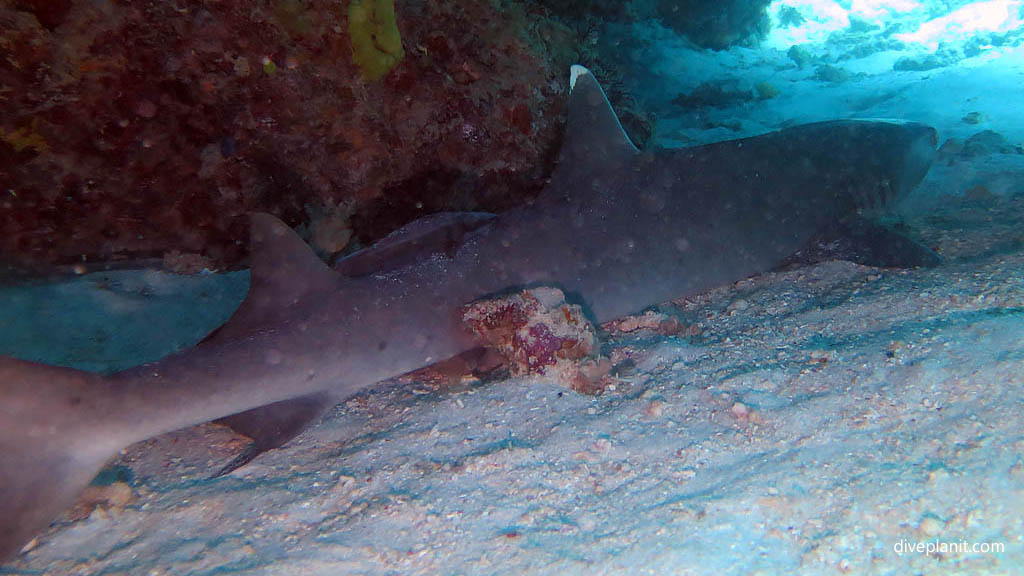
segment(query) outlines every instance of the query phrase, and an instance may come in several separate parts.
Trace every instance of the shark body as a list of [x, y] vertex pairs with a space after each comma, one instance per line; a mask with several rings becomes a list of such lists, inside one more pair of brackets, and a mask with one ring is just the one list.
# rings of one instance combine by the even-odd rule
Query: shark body
[[[252, 425], [264, 418], [302, 424], [323, 405], [375, 383], [460, 354], [477, 346], [459, 323], [460, 307], [481, 297], [531, 285], [554, 285], [582, 304], [597, 323], [773, 268], [827, 226], [867, 207], [884, 207], [922, 180], [935, 151], [936, 132], [928, 126], [898, 122], [835, 121], [795, 127], [756, 137], [687, 149], [640, 152], [629, 142], [597, 81], [584, 68], [574, 66], [567, 133], [553, 179], [535, 203], [494, 216], [477, 214], [442, 220], [441, 227], [419, 224], [329, 269], [287, 226], [269, 215], [252, 216], [250, 293], [232, 319], [195, 347], [156, 362], [105, 376], [2, 357], [0, 370], [0, 560], [7, 558], [63, 511], [110, 457], [126, 446], [161, 433], [220, 418], [242, 417], [238, 423]], [[443, 249], [419, 246], [417, 258], [403, 258], [395, 247], [425, 239], [442, 238]], [[421, 234], [438, 228], [454, 234]]]

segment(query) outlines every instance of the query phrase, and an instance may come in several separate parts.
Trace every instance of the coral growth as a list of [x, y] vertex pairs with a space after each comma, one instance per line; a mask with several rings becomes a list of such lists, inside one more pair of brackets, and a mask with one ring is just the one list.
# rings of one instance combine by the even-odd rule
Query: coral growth
[[756, 83], [754, 87], [758, 99], [765, 100], [772, 99], [779, 96], [780, 92], [779, 88], [767, 81]]
[[752, 90], [739, 88], [739, 80], [731, 79], [730, 80], [702, 83], [689, 94], [679, 94], [673, 99], [672, 103], [686, 109], [715, 108], [727, 108], [739, 105], [754, 100], [756, 96]]
[[734, 45], [753, 45], [767, 34], [770, 24], [766, 10], [769, 0], [727, 0], [723, 2], [706, 2], [699, 0], [659, 0], [657, 4], [656, 13], [665, 25], [685, 36], [699, 46], [716, 50], [722, 50]]
[[[564, 115], [566, 71], [560, 26], [540, 14], [499, 10], [491, 0], [406, 3], [395, 14], [406, 54], [400, 64], [375, 82], [365, 82], [365, 61], [354, 53], [346, 4], [266, 0], [246, 2], [150, 2], [29, 1], [0, 4], [4, 113], [0, 119], [0, 175], [5, 184], [0, 206], [0, 261], [30, 264], [160, 256], [173, 250], [208, 257], [219, 268], [240, 263], [246, 246], [246, 211], [272, 211], [294, 226], [308, 221], [309, 215], [341, 204], [352, 207], [352, 237], [364, 245], [419, 217], [436, 211], [498, 211], [524, 201], [539, 190], [555, 156], [557, 135]], [[318, 227], [325, 253], [342, 246], [345, 226]]]
[[961, 162], [993, 154], [1024, 154], [1024, 148], [1012, 144], [1000, 133], [990, 130], [984, 130], [974, 134], [965, 140], [957, 138], [950, 138], [941, 145], [936, 156], [936, 162], [940, 164], [952, 165], [957, 162]]

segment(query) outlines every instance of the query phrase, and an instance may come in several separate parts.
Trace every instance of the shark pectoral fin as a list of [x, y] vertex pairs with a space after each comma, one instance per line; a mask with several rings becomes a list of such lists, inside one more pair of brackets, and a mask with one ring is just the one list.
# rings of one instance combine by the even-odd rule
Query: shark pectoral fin
[[264, 452], [280, 447], [294, 438], [330, 409], [338, 403], [338, 397], [326, 392], [321, 392], [263, 406], [216, 420], [214, 422], [229, 426], [236, 432], [252, 439], [252, 443], [236, 457], [217, 472], [214, 477], [223, 476], [247, 464]]
[[891, 268], [935, 267], [942, 262], [941, 256], [917, 240], [912, 238], [895, 226], [857, 216], [841, 220], [818, 234], [800, 251], [788, 259], [785, 263], [814, 263], [829, 260], [845, 260], [868, 266]]
[[341, 259], [334, 264], [333, 268], [345, 276], [362, 276], [367, 274], [388, 272], [424, 260], [434, 254], [444, 254], [449, 257], [466, 236], [493, 220], [497, 215], [483, 212], [442, 212], [429, 215], [415, 220], [393, 232], [372, 246]]

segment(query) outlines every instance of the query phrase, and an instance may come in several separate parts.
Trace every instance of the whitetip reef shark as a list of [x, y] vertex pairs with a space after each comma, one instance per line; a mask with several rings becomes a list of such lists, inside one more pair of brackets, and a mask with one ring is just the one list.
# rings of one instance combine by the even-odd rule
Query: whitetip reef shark
[[[472, 301], [522, 287], [550, 284], [585, 306], [593, 320], [599, 323], [774, 268], [824, 230], [849, 230], [860, 212], [883, 210], [922, 180], [934, 156], [938, 136], [933, 128], [911, 122], [842, 120], [797, 126], [759, 136], [683, 149], [638, 150], [626, 135], [600, 86], [588, 69], [572, 67], [566, 136], [551, 180], [536, 201], [500, 214], [439, 214], [418, 221], [329, 268], [284, 223], [265, 213], [251, 216], [250, 289], [247, 297], [229, 321], [194, 347], [149, 364], [105, 376], [0, 356], [0, 561], [8, 558], [64, 511], [107, 461], [128, 445], [173, 430], [221, 418], [255, 439], [253, 447], [226, 471], [295, 435], [327, 406], [370, 385], [457, 355], [478, 346], [460, 323], [460, 309]], [[938, 257], [921, 244], [872, 223], [855, 227], [865, 263], [880, 265], [933, 265]]]

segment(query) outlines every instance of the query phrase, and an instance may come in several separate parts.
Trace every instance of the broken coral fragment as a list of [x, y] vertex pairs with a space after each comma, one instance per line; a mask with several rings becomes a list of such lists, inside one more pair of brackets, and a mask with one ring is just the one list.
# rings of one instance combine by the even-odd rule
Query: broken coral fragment
[[628, 316], [611, 321], [601, 326], [607, 331], [622, 334], [644, 332], [651, 332], [666, 336], [695, 335], [700, 332], [696, 327], [684, 325], [677, 317], [653, 310], [648, 310], [640, 314]]
[[462, 320], [471, 333], [485, 346], [498, 352], [506, 359], [511, 373], [515, 375], [538, 374], [552, 377], [578, 392], [597, 393], [603, 391], [602, 380], [610, 373], [610, 361], [598, 357], [599, 347], [597, 329], [584, 315], [580, 306], [567, 303], [561, 289], [546, 287], [537, 287], [512, 294], [476, 301], [466, 306], [463, 311]]
[[405, 57], [396, 20], [393, 0], [353, 0], [349, 5], [349, 33], [354, 62], [358, 65], [365, 79], [372, 82], [381, 79]]
[[120, 513], [137, 500], [130, 485], [120, 480], [111, 484], [103, 486], [90, 485], [79, 495], [75, 504], [67, 513], [67, 518], [72, 521], [79, 521], [88, 518], [97, 512], [102, 516], [110, 513]]
[[316, 252], [323, 257], [332, 258], [341, 252], [348, 246], [353, 234], [350, 221], [352, 206], [346, 203], [338, 203], [328, 200], [323, 206], [313, 207], [307, 207], [307, 212], [310, 222], [310, 242]]

